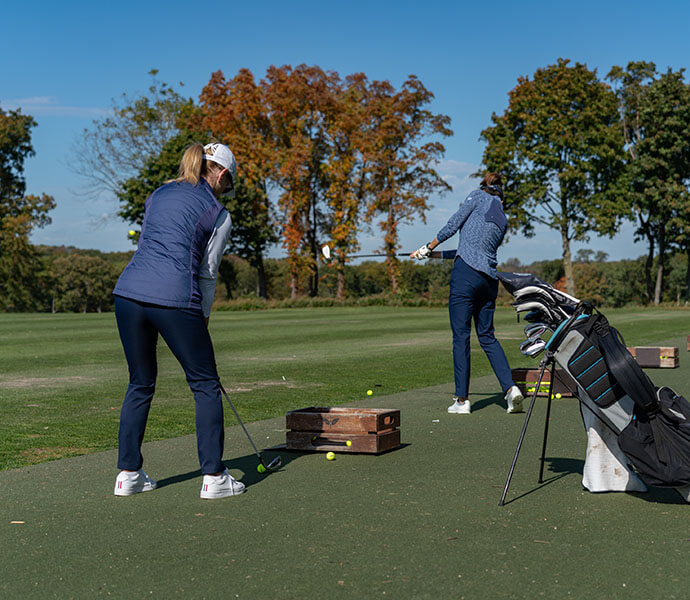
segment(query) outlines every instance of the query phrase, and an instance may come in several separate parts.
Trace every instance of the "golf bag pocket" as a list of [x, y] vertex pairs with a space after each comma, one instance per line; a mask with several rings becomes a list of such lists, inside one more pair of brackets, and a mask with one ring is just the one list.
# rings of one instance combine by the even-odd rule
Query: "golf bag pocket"
[[609, 407], [625, 394], [608, 370], [604, 357], [596, 346], [589, 339], [585, 338], [574, 352], [568, 363], [568, 369], [579, 385], [596, 404], [603, 408]]
[[637, 410], [635, 417], [618, 437], [619, 446], [638, 471], [647, 484], [662, 487], [682, 487], [690, 484], [690, 404], [684, 397], [676, 395], [668, 386], [657, 389], [658, 412], [649, 415]]

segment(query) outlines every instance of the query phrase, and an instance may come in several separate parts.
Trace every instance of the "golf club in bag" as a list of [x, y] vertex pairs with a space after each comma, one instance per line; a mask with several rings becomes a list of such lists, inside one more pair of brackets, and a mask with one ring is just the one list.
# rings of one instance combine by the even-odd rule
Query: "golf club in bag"
[[[261, 454], [258, 450], [239, 415], [223, 386], [220, 384], [221, 391], [231, 408], [239, 424], [240, 424], [260, 462], [260, 466], [262, 466], [265, 471], [270, 472], [277, 470], [282, 466], [282, 460], [281, 456], [278, 456], [269, 462], [265, 462]], [[260, 473], [262, 469], [258, 469]]]
[[[531, 401], [499, 506], [503, 505], [545, 368], [551, 366], [553, 383], [556, 364], [563, 370], [580, 402], [581, 415], [588, 435], [587, 457], [583, 474], [583, 486], [592, 492], [615, 491], [646, 491], [646, 485], [675, 488], [686, 501], [690, 502], [690, 403], [666, 387], [656, 388], [628, 351], [620, 335], [608, 322], [605, 317], [591, 306], [555, 289], [532, 275], [499, 273], [499, 280], [518, 301], [514, 305], [519, 314], [522, 310], [536, 311], [554, 332], [544, 347], [540, 378]], [[542, 478], [552, 394], [550, 390], [542, 451], [540, 483]]]

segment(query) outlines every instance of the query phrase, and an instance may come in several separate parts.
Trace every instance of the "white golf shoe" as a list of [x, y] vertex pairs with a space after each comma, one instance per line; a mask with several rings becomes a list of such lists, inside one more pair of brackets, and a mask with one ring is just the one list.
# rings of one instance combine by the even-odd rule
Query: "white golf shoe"
[[116, 478], [114, 493], [117, 496], [127, 496], [142, 492], [150, 491], [156, 489], [157, 483], [153, 480], [141, 469], [137, 471], [121, 471]]
[[457, 397], [453, 397], [453, 404], [447, 408], [448, 413], [455, 414], [470, 414], [470, 401], [466, 400], [461, 403]]
[[507, 403], [507, 413], [517, 413], [522, 412], [522, 405], [524, 398], [521, 392], [518, 387], [514, 385], [507, 391], [505, 395], [505, 399]]
[[244, 492], [245, 488], [244, 484], [234, 479], [229, 473], [226, 468], [223, 473], [217, 476], [211, 475], [204, 475], [200, 496], [203, 499], [212, 499], [221, 498], [238, 495]]

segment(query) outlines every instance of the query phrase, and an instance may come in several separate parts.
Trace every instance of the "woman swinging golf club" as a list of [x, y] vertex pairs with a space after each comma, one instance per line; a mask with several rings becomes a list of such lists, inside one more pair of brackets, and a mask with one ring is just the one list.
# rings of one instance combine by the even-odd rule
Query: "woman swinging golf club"
[[219, 498], [241, 494], [246, 486], [232, 478], [222, 462], [224, 442], [223, 413], [219, 380], [208, 324], [218, 268], [231, 228], [230, 216], [217, 199], [222, 193], [234, 190], [236, 162], [230, 148], [221, 144], [193, 144], [183, 154], [178, 178], [158, 188], [148, 197], [137, 251], [121, 275], [114, 290], [117, 325], [129, 368], [129, 383], [120, 414], [118, 467], [121, 471], [116, 478], [115, 495], [124, 496], [155, 489], [156, 484], [142, 469], [141, 445], [154, 392], [157, 372], [156, 347], [159, 332], [182, 366], [195, 399], [198, 455], [203, 476], [201, 498]]
[[[453, 353], [455, 388], [452, 405], [448, 409], [449, 413], [470, 414], [468, 395], [470, 375], [470, 330], [473, 317], [479, 342], [487, 356], [501, 386], [506, 401], [508, 413], [521, 412], [523, 396], [513, 381], [510, 368], [504, 352], [494, 334], [493, 318], [498, 288], [496, 269], [497, 261], [496, 252], [504, 237], [507, 227], [507, 220], [502, 207], [503, 196], [501, 175], [494, 173], [487, 173], [481, 182], [480, 189], [473, 191], [432, 241], [412, 253], [410, 257], [422, 260], [429, 258], [455, 258], [450, 285], [449, 309], [453, 340]], [[441, 243], [459, 231], [459, 242], [457, 251], [431, 252]]]

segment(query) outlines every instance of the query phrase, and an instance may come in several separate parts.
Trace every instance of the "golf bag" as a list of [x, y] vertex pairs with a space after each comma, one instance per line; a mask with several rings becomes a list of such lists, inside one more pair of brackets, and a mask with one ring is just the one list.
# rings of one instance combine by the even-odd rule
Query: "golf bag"
[[[546, 324], [553, 334], [543, 346], [562, 370], [569, 375], [573, 389], [579, 399], [582, 417], [588, 436], [587, 454], [583, 475], [583, 486], [591, 491], [646, 491], [646, 485], [676, 488], [686, 501], [690, 501], [690, 403], [666, 387], [656, 388], [629, 353], [619, 334], [608, 322], [604, 316], [589, 305], [557, 290], [532, 275], [499, 273], [499, 279], [516, 300], [513, 305], [518, 313], [526, 312], [525, 320]], [[528, 347], [523, 353], [533, 356]]]

